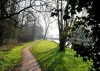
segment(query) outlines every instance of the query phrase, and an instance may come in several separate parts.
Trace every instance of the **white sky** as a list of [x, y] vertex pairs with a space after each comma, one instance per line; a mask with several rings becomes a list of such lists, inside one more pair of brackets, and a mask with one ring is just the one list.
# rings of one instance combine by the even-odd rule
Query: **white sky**
[[[47, 33], [47, 37], [54, 37], [54, 38], [58, 38], [59, 37], [58, 24], [57, 24], [57, 20], [54, 22], [50, 24], [49, 28]], [[57, 19], [57, 17], [50, 17], [51, 16], [51, 13], [49, 13], [49, 15], [48, 15], [48, 13], [43, 13], [43, 15], [45, 15], [46, 18], [46, 20], [52, 22], [53, 20]], [[40, 20], [42, 20], [41, 23], [44, 26], [45, 29], [45, 21], [43, 19], [42, 14]], [[57, 5], [56, 5], [56, 3], [52, 1], [51, 6], [56, 8]], [[65, 7], [66, 6], [66, 2], [63, 2], [63, 5]], [[54, 19], [54, 18], [56, 18]], [[48, 16], [47, 16], [48, 15]], [[49, 16], [49, 17], [48, 16]], [[48, 23], [49, 23], [49, 22]]]
[[[47, 35], [47, 37], [54, 37], [54, 38], [58, 37], [59, 34], [58, 29], [57, 21], [56, 21], [52, 23], [51, 23], [48, 30]], [[44, 32], [45, 30], [45, 24], [46, 24], [44, 20], [45, 17], [46, 21], [50, 21], [51, 22], [54, 20], [51, 16], [50, 18], [51, 13], [45, 12], [46, 13], [42, 12], [44, 13], [39, 14], [41, 13], [37, 13], [36, 16], [39, 16], [40, 22], [43, 27], [44, 27]], [[48, 6], [52, 7], [55, 7], [55, 9], [57, 5], [56, 5], [55, 1], [49, 0], [42, 0], [40, 1], [46, 1], [47, 2], [52, 1], [48, 4], [51, 4]], [[22, 2], [21, 5], [20, 3], [21, 7], [27, 7], [29, 4], [29, 0], [25, 0], [28, 2], [24, 3], [26, 2]], [[34, 7], [34, 9], [38, 10], [47, 10], [45, 6], [40, 8], [38, 7]], [[84, 14], [82, 13], [78, 14], [78, 16], [81, 16], [83, 14], [84, 15], [86, 15], [86, 12], [84, 10]], [[67, 3], [68, 2], [63, 2], [63, 7], [65, 7]], [[40, 3], [39, 1], [38, 1], [33, 4], [39, 5]], [[41, 4], [42, 3], [44, 2], [41, 2]], [[48, 23], [50, 22], [46, 22]], [[49, 10], [49, 7], [48, 8]], [[34, 11], [35, 11], [36, 10], [34, 10]], [[57, 17], [56, 18], [57, 20]]]
[[[59, 33], [58, 30], [58, 26], [57, 21], [54, 22], [49, 25], [48, 33], [47, 31], [47, 37], [54, 37], [54, 38], [58, 37]], [[39, 14], [41, 13], [34, 14], [37, 16], [39, 16], [40, 22], [40, 23], [44, 28], [44, 32], [45, 30], [45, 24], [46, 24], [44, 20], [45, 17], [46, 21], [50, 21], [46, 23], [48, 23], [54, 21], [52, 20], [56, 20], [54, 18], [50, 17], [51, 15], [51, 13], [45, 12], [46, 13], [42, 12], [44, 13]], [[49, 4], [50, 8], [54, 7], [56, 8], [57, 4], [56, 6], [56, 0], [52, 1], [53, 0], [40, 0], [39, 2], [39, 0], [36, 0], [35, 3], [32, 4], [36, 5], [40, 5], [40, 2], [41, 1], [42, 4], [45, 2], [49, 2]], [[24, 1], [20, 3], [21, 8], [20, 6], [21, 10], [22, 8], [25, 7], [26, 7], [30, 4], [29, 0], [26, 0], [26, 2]], [[34, 7], [36, 6], [32, 7], [37, 10], [46, 10], [49, 9], [49, 7], [46, 9], [46, 7], [45, 6], [40, 8], [41, 7]], [[36, 11], [32, 9], [35, 13]], [[63, 4], [64, 6], [67, 4]], [[56, 17], [55, 17], [56, 19], [58, 18]], [[42, 17], [45, 16], [44, 18]], [[64, 3], [66, 3], [65, 1]], [[33, 1], [34, 1], [35, 0], [33, 0]], [[43, 1], [44, 1], [44, 2], [43, 2]]]

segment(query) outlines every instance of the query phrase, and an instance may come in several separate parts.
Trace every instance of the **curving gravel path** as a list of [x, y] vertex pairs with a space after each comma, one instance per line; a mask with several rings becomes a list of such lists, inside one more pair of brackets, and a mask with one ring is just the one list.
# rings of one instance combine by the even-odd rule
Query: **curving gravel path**
[[21, 66], [19, 71], [42, 71], [42, 69], [41, 69], [39, 64], [38, 63], [36, 59], [29, 50], [32, 46], [32, 45], [25, 47], [22, 52], [22, 61]]

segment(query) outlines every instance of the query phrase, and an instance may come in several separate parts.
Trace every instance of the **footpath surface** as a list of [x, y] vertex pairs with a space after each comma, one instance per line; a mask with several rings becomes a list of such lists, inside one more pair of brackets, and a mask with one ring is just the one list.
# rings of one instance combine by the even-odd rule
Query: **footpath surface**
[[16, 71], [42, 71], [42, 69], [41, 69], [39, 64], [38, 63], [36, 59], [29, 50], [32, 46], [32, 45], [25, 47], [22, 52], [22, 60], [21, 67]]

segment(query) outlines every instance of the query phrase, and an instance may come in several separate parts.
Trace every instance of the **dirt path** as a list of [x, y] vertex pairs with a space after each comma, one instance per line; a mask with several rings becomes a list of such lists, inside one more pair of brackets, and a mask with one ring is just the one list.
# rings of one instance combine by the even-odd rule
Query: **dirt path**
[[22, 63], [20, 69], [20, 71], [42, 71], [38, 63], [35, 58], [29, 50], [30, 47], [31, 49], [32, 45], [29, 46], [23, 49], [22, 54]]

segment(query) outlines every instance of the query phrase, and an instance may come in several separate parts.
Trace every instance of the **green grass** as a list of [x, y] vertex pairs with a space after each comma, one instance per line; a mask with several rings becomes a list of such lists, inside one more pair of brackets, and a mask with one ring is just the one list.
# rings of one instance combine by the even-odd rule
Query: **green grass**
[[13, 71], [14, 67], [19, 64], [22, 58], [22, 49], [30, 44], [31, 43], [26, 43], [20, 46], [17, 46], [13, 48], [8, 51], [0, 51], [0, 71]]
[[92, 63], [93, 62], [86, 61], [88, 62], [83, 62], [81, 57], [74, 57], [75, 53], [76, 52], [70, 49], [71, 48], [66, 48], [66, 51], [62, 52], [58, 51], [59, 47], [58, 49], [58, 44], [54, 42], [46, 40], [40, 40], [42, 41], [37, 41], [39, 42], [35, 44], [30, 50], [37, 59], [40, 65], [43, 70], [44, 71], [89, 71], [90, 67], [91, 69]]

